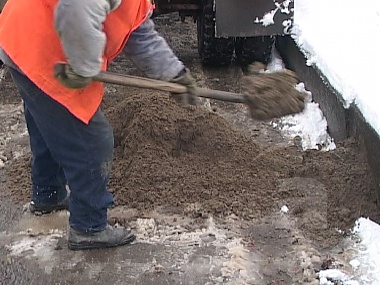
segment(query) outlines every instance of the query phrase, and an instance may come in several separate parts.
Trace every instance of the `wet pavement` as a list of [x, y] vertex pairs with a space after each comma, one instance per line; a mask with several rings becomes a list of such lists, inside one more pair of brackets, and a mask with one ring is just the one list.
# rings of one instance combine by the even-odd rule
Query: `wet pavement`
[[[115, 221], [122, 218], [131, 220], [130, 225], [136, 233], [138, 238], [134, 244], [118, 248], [86, 251], [70, 251], [67, 247], [67, 232], [68, 212], [62, 211], [42, 216], [34, 216], [28, 210], [27, 205], [17, 209], [12, 204], [2, 204], [2, 220], [9, 221], [2, 225], [0, 236], [1, 261], [0, 266], [0, 284], [155, 284], [159, 285], [170, 284], [287, 284], [303, 283], [316, 284], [315, 270], [321, 265], [321, 254], [297, 229], [298, 222], [286, 213], [279, 211], [260, 220], [242, 221], [233, 215], [222, 221], [215, 222], [212, 217], [200, 220], [169, 213], [163, 209], [157, 209], [143, 217], [135, 217], [134, 212], [129, 209], [118, 207], [110, 210], [110, 215]], [[285, 191], [289, 185], [303, 182], [295, 180], [285, 180], [279, 187], [278, 191]], [[304, 189], [314, 189], [309, 186], [319, 184], [311, 180], [303, 184]], [[310, 194], [310, 203], [318, 198]], [[318, 197], [322, 203], [314, 206], [321, 207], [325, 199]]]
[[131, 224], [138, 236], [137, 243], [119, 248], [76, 252], [68, 250], [66, 236], [67, 212], [60, 212], [40, 217], [36, 217], [25, 211], [18, 222], [14, 222], [10, 230], [0, 235], [0, 244], [2, 248], [2, 284], [204, 284], [266, 284], [266, 280], [275, 278], [289, 281], [293, 278], [288, 276], [289, 266], [296, 266], [287, 260], [297, 234], [292, 229], [292, 224], [284, 214], [278, 214], [276, 218], [265, 219], [256, 225], [243, 224], [232, 218], [223, 225], [218, 225], [210, 218], [203, 224], [189, 229], [189, 220], [174, 216], [157, 215], [153, 218], [138, 219]]

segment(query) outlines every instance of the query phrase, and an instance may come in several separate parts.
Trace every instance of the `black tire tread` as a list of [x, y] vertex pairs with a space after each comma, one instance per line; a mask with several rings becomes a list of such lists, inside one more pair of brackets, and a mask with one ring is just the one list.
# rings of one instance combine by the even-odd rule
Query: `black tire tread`
[[237, 60], [241, 65], [248, 65], [256, 61], [263, 62], [261, 63], [267, 64], [271, 58], [271, 54], [272, 50], [275, 40], [275, 36], [257, 36], [255, 37], [247, 37], [237, 38], [235, 44], [235, 52]]
[[231, 64], [233, 58], [234, 46], [234, 38], [215, 38], [215, 13], [213, 9], [213, 0], [205, 0], [202, 12], [198, 19], [198, 50], [199, 54], [202, 64], [218, 67], [223, 66], [227, 66]]

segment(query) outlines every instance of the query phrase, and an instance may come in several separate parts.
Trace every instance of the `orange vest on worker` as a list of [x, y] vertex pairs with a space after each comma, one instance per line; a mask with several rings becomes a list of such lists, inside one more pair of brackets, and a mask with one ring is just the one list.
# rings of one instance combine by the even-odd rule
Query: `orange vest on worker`
[[[59, 0], [9, 0], [0, 15], [0, 45], [25, 75], [43, 91], [68, 109], [76, 117], [87, 124], [101, 104], [104, 90], [102, 83], [94, 82], [88, 87], [78, 90], [71, 90], [61, 85], [54, 77], [54, 63], [66, 61], [58, 35], [54, 29], [54, 9]], [[107, 66], [109, 61], [113, 60], [122, 50], [131, 34], [142, 22], [146, 20], [153, 8], [150, 0], [122, 0], [120, 6], [109, 14], [104, 24], [104, 31], [107, 36], [107, 42], [103, 60], [103, 71]]]

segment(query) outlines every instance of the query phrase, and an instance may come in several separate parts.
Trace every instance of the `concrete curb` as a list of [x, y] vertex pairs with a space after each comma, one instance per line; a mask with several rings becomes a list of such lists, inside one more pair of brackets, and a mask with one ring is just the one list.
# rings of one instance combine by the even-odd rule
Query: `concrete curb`
[[[344, 108], [344, 102], [341, 95], [334, 89], [319, 69], [314, 66], [307, 66], [305, 57], [294, 41], [290, 36], [282, 36], [277, 38], [276, 43], [276, 47], [284, 61], [287, 67], [296, 72], [302, 82], [304, 82], [306, 89], [312, 91], [314, 101], [318, 103], [327, 120], [329, 133], [337, 143], [349, 137], [354, 137], [360, 141], [363, 145], [372, 171], [377, 184], [380, 185], [380, 136], [365, 120], [361, 112], [355, 105], [351, 105], [348, 109]], [[380, 186], [377, 192], [377, 201], [380, 206]]]

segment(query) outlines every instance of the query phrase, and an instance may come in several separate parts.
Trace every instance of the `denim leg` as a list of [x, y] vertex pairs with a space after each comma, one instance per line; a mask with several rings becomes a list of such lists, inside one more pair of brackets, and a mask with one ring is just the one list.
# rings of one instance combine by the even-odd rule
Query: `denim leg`
[[65, 186], [67, 182], [63, 170], [57, 162], [53, 158], [30, 112], [27, 106], [24, 103], [24, 113], [30, 139], [30, 143], [32, 154], [31, 173], [32, 171], [32, 201], [37, 205], [54, 205], [65, 198], [67, 195], [66, 187]]
[[25, 76], [14, 69], [10, 69], [14, 81], [17, 86], [27, 108], [43, 138], [53, 158], [62, 168], [71, 191], [69, 210], [70, 210], [70, 226], [76, 230], [92, 232], [104, 229], [107, 223], [107, 209], [113, 202], [112, 196], [106, 189], [109, 177], [113, 155], [113, 132], [107, 120], [99, 108], [87, 126], [82, 122], [72, 115], [67, 109], [47, 95]]

